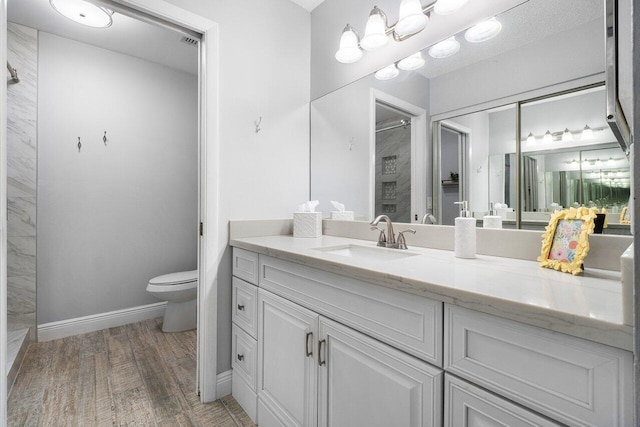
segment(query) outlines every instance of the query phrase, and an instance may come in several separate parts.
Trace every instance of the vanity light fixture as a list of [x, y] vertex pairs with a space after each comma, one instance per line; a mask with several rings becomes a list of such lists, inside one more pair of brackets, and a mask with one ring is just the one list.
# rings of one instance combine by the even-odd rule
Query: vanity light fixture
[[596, 160], [594, 165], [597, 166], [602, 166], [602, 162], [599, 158], [597, 159]]
[[390, 80], [398, 76], [399, 72], [398, 68], [397, 68], [395, 63], [377, 71], [375, 74], [375, 78], [379, 80], [385, 81], [386, 80]]
[[587, 125], [585, 125], [581, 135], [581, 140], [585, 140], [584, 141], [593, 139], [593, 130]]
[[460, 47], [460, 43], [456, 40], [455, 35], [432, 46], [429, 50], [429, 55], [434, 58], [438, 59], [442, 59], [453, 55], [459, 51]]
[[423, 30], [426, 26], [432, 11], [441, 15], [446, 15], [454, 13], [466, 4], [468, 0], [441, 0], [433, 1], [424, 8], [419, 0], [401, 0], [399, 11], [399, 17], [398, 22], [392, 25], [388, 25], [386, 14], [376, 6], [370, 11], [365, 30], [365, 34], [361, 42], [354, 28], [348, 24], [343, 31], [340, 42], [340, 46], [334, 57], [341, 63], [352, 63], [358, 61], [362, 56], [362, 49], [369, 51], [375, 50], [386, 45], [390, 36], [397, 42], [403, 41]]
[[113, 22], [112, 17], [114, 12], [110, 9], [104, 8], [83, 0], [49, 0], [50, 4], [58, 13], [75, 22], [83, 25], [95, 28], [106, 28], [111, 26]]
[[403, 59], [398, 62], [397, 67], [401, 70], [409, 71], [416, 70], [424, 66], [425, 62], [424, 58], [422, 56], [421, 52], [418, 52], [408, 57]]
[[549, 130], [547, 130], [543, 137], [543, 143], [547, 144], [548, 143], [552, 143], [553, 141], [553, 136]]
[[466, 4], [468, 0], [437, 0], [437, 1], [434, 7], [434, 12], [439, 15], [448, 15], [454, 13]]
[[569, 142], [573, 141], [573, 136], [571, 132], [570, 132], [568, 128], [565, 128], [562, 135], [562, 141], [565, 142]]
[[478, 24], [468, 29], [465, 33], [465, 39], [472, 43], [478, 43], [490, 40], [499, 34], [502, 28], [502, 24], [494, 17], [493, 17]]
[[615, 158], [614, 160], [611, 156], [607, 162], [607, 165], [611, 166], [615, 165]]
[[344, 29], [341, 37], [339, 50], [336, 52], [335, 57], [340, 63], [353, 63], [359, 60], [363, 55], [362, 51], [359, 46], [359, 38], [357, 33], [354, 28], [347, 24]]
[[538, 142], [537, 141], [534, 135], [533, 135], [531, 131], [528, 135], [526, 140], [528, 145], [534, 145]]
[[365, 34], [360, 43], [361, 47], [368, 51], [372, 51], [388, 44], [389, 38], [386, 33], [387, 25], [387, 18], [383, 11], [376, 6], [375, 5], [370, 13], [365, 30]]

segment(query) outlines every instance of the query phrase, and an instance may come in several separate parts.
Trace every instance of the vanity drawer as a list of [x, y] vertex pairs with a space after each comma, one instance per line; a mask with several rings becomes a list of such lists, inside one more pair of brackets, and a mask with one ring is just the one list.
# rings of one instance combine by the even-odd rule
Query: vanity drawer
[[436, 366], [442, 367], [442, 339], [443, 333], [442, 318], [443, 302], [436, 301], [321, 270], [265, 256], [260, 256], [260, 287], [272, 292], [324, 316], [334, 320], [415, 356]]
[[446, 304], [445, 309], [445, 369], [545, 415], [568, 425], [620, 427], [632, 425], [633, 402], [632, 379], [632, 353], [589, 341]]
[[250, 386], [251, 390], [255, 392], [256, 388], [257, 372], [257, 341], [250, 336], [234, 324], [232, 327], [232, 364], [234, 375], [236, 374], [246, 382]]
[[257, 339], [257, 287], [233, 276], [232, 281], [232, 321], [255, 339]]
[[444, 427], [472, 427], [476, 426], [491, 427], [560, 427], [561, 425], [553, 422], [518, 405], [510, 402], [480, 388], [466, 382], [449, 374], [445, 374], [445, 418]]
[[239, 248], [234, 247], [232, 256], [233, 260], [232, 273], [235, 276], [255, 285], [258, 285], [258, 254]]

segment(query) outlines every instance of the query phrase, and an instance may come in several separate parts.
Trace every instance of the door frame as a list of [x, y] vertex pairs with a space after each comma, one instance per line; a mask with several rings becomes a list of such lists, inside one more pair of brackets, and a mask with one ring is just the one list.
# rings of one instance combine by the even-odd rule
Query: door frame
[[[427, 176], [427, 111], [420, 107], [376, 89], [370, 89], [370, 112], [369, 151], [370, 155], [369, 168], [369, 216], [372, 220], [375, 216], [375, 177], [376, 145], [376, 104], [380, 102], [403, 112], [411, 117], [411, 223], [419, 222], [426, 212], [427, 202], [426, 188]], [[425, 165], [419, 169], [418, 165]]]
[[[219, 108], [218, 104], [219, 48], [219, 28], [217, 23], [163, 0], [111, 0], [123, 7], [201, 34], [198, 69], [198, 143], [199, 147], [198, 166], [198, 213], [203, 232], [198, 240], [198, 268], [199, 274], [198, 299], [197, 370], [196, 381], [201, 402], [209, 402], [217, 399], [217, 326], [218, 267], [224, 248], [224, 242], [220, 242], [219, 205]], [[7, 350], [7, 237], [7, 176], [6, 91], [0, 91], [0, 381], [0, 425], [6, 424], [7, 382], [6, 370]], [[0, 62], [4, 63], [7, 58], [7, 0], [0, 0]]]

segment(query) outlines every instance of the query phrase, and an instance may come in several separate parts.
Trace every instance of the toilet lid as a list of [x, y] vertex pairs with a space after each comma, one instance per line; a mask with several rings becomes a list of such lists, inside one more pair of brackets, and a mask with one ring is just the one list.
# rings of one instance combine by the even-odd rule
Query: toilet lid
[[198, 277], [198, 270], [178, 272], [163, 275], [152, 278], [149, 282], [149, 284], [154, 285], [172, 285], [183, 284], [192, 282], [197, 281]]

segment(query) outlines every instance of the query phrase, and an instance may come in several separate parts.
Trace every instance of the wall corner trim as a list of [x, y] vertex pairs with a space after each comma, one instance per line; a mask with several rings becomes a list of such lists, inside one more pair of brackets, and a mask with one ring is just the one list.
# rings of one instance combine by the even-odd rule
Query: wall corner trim
[[217, 374], [216, 389], [216, 396], [219, 398], [232, 394], [232, 370], [227, 370], [227, 371]]
[[167, 302], [156, 303], [119, 310], [80, 317], [54, 322], [38, 325], [37, 330], [38, 341], [40, 342], [52, 340], [124, 325], [163, 316]]

